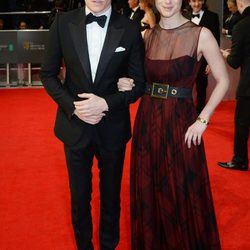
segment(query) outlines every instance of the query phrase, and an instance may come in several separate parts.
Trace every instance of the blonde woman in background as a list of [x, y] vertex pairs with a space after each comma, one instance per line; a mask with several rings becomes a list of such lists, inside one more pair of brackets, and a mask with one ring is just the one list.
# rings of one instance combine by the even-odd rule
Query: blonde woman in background
[[141, 21], [142, 30], [149, 29], [154, 27], [156, 23], [156, 18], [152, 8], [153, 6], [153, 5], [152, 1], [146, 0], [140, 0], [139, 6], [141, 7], [139, 8], [145, 12], [143, 19]]

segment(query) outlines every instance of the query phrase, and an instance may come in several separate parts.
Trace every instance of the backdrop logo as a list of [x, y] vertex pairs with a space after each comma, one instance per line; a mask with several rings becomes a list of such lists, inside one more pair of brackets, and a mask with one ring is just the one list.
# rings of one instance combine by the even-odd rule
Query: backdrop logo
[[14, 45], [12, 44], [0, 44], [0, 51], [1, 51], [5, 52], [3, 51], [7, 52], [5, 51], [13, 52], [14, 50]]
[[25, 50], [34, 51], [45, 50], [45, 44], [38, 44], [34, 42], [30, 41], [26, 41], [21, 45], [23, 45], [23, 49]]
[[23, 45], [23, 49], [28, 50], [30, 49], [30, 42], [24, 42]]
[[14, 51], [14, 45], [13, 44], [9, 44], [8, 46], [8, 50], [11, 52]]

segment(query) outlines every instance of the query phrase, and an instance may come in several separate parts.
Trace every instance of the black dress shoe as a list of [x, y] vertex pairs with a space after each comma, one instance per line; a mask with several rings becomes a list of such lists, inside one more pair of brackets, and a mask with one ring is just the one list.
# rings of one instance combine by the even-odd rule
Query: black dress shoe
[[218, 162], [218, 165], [221, 167], [229, 169], [236, 170], [246, 171], [248, 170], [248, 166], [241, 163], [237, 163], [233, 161], [229, 161], [231, 162]]

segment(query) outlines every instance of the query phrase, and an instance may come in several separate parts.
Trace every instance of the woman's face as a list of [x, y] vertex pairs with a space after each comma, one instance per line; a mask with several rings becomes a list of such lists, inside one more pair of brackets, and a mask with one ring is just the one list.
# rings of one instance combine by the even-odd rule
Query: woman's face
[[178, 13], [180, 13], [181, 8], [183, 0], [156, 0], [155, 3], [156, 7], [160, 13], [162, 17], [168, 17], [166, 18], [173, 16]]
[[204, 0], [189, 0], [189, 4], [192, 9], [194, 13], [198, 13], [202, 8], [204, 3]]

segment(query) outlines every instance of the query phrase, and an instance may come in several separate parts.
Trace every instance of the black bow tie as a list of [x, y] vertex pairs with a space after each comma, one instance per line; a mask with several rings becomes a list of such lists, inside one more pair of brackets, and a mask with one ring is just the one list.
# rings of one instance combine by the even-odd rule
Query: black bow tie
[[192, 18], [196, 18], [194, 17], [200, 18], [200, 14], [192, 14]]
[[105, 25], [105, 24], [107, 17], [106, 15], [99, 16], [95, 16], [91, 13], [89, 13], [86, 17], [86, 24], [92, 23], [93, 22], [97, 22], [99, 26], [103, 28]]

